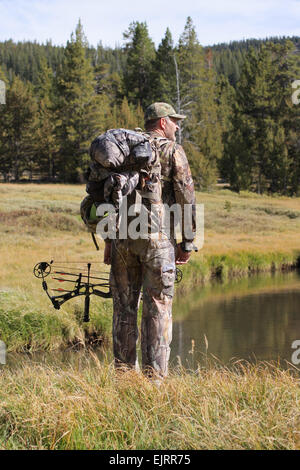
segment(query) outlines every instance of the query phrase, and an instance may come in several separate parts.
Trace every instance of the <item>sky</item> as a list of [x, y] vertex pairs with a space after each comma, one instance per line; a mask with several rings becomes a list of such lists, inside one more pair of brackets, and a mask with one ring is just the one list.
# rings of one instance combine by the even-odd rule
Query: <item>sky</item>
[[11, 38], [15, 41], [35, 40], [41, 43], [51, 39], [53, 44], [65, 45], [80, 18], [89, 44], [96, 46], [100, 40], [104, 46], [114, 47], [123, 44], [123, 33], [132, 21], [147, 22], [149, 33], [157, 47], [165, 33], [168, 26], [171, 31], [175, 44], [182, 33], [188, 16], [192, 18], [200, 43], [204, 46], [250, 38], [264, 38], [272, 36], [300, 36], [300, 0], [152, 0], [148, 2], [139, 0], [0, 0], [0, 42]]

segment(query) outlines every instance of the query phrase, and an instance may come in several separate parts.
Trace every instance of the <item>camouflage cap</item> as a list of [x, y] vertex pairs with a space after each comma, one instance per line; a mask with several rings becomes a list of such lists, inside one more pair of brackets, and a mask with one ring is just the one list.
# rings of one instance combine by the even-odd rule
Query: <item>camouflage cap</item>
[[172, 117], [176, 119], [184, 119], [187, 117], [184, 115], [177, 114], [172, 106], [166, 103], [162, 102], [156, 102], [147, 107], [147, 108], [145, 112], [145, 122], [156, 119], [162, 118], [167, 116]]

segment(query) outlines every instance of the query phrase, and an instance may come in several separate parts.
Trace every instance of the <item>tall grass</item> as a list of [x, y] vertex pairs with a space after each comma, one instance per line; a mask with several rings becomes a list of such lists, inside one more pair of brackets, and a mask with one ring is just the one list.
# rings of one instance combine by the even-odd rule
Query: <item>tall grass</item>
[[300, 392], [299, 381], [292, 372], [281, 370], [270, 364], [235, 363], [232, 368], [208, 367], [192, 373], [179, 368], [158, 388], [137, 372], [122, 373], [116, 376], [111, 364], [100, 363], [96, 357], [76, 367], [59, 365], [55, 366], [24, 364], [13, 370], [4, 369], [0, 375], [0, 448], [5, 449], [219, 449], [300, 449]]

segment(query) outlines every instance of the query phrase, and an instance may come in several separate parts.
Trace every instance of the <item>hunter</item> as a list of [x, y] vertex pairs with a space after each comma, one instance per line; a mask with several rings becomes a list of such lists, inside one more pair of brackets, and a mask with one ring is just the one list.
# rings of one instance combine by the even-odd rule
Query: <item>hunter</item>
[[[141, 332], [142, 370], [149, 378], [160, 381], [167, 376], [172, 334], [172, 305], [176, 268], [176, 264], [187, 264], [194, 248], [193, 242], [196, 230], [195, 213], [195, 197], [194, 186], [190, 168], [186, 155], [182, 146], [176, 143], [176, 133], [179, 129], [179, 124], [186, 116], [177, 114], [170, 104], [159, 102], [149, 106], [145, 113], [145, 133], [149, 139], [155, 156], [156, 172], [143, 183], [151, 185], [153, 200], [144, 197], [141, 190], [142, 201], [151, 217], [155, 211], [155, 218], [159, 233], [149, 233], [149, 237], [120, 239], [105, 242], [104, 262], [111, 265], [110, 283], [113, 300], [113, 348], [116, 367], [138, 368], [137, 352], [136, 348], [138, 337], [137, 315], [142, 289], [143, 297]], [[182, 223], [182, 239], [180, 243], [176, 241], [174, 231], [165, 231], [163, 220], [157, 221], [162, 214], [164, 206], [170, 207], [176, 203], [181, 209], [182, 217], [187, 209], [192, 215], [188, 220], [189, 227]]]

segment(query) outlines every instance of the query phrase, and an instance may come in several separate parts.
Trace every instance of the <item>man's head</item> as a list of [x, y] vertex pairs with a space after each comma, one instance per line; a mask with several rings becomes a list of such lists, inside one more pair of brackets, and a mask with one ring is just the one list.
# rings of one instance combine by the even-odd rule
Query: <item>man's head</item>
[[187, 116], [177, 114], [172, 106], [166, 103], [160, 102], [151, 104], [146, 110], [145, 115], [145, 127], [146, 131], [155, 131], [166, 137], [171, 140], [175, 141], [176, 137], [175, 135], [177, 130], [179, 129], [178, 122]]

